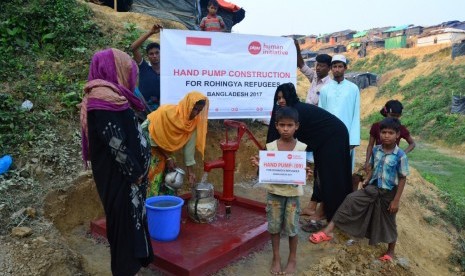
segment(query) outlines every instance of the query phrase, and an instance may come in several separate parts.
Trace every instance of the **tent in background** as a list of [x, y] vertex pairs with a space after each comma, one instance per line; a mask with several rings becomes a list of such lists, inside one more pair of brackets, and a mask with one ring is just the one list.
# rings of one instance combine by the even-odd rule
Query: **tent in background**
[[[199, 30], [198, 26], [202, 18], [208, 14], [207, 8], [208, 0], [196, 0], [192, 1], [184, 0], [117, 0], [117, 10], [123, 12], [127, 12], [127, 11], [147, 14], [157, 18], [160, 18], [179, 22], [186, 26], [187, 29], [192, 30]], [[242, 21], [245, 16], [245, 10], [234, 4], [221, 0], [217, 0], [219, 7], [217, 14], [222, 17], [225, 23], [227, 32], [228, 30], [229, 33], [234, 25]], [[103, 0], [104, 5], [114, 8], [114, 0]]]
[[350, 81], [357, 85], [360, 90], [364, 89], [370, 86], [376, 86], [378, 78], [377, 75], [369, 72], [347, 72], [349, 73], [345, 73], [345, 78]]

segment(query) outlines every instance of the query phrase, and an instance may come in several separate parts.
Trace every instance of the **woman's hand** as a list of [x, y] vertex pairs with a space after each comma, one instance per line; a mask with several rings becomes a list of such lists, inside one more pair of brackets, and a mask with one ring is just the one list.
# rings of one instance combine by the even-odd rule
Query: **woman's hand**
[[195, 174], [193, 170], [193, 166], [188, 166], [187, 169], [187, 173], [188, 181], [190, 185], [190, 187], [194, 187], [194, 186], [196, 182], [196, 178]]
[[196, 181], [196, 177], [194, 173], [188, 173], [188, 180], [191, 187], [193, 187], [195, 185]]
[[175, 169], [176, 168], [176, 164], [174, 160], [174, 158], [173, 160], [170, 156], [170, 158], [167, 158], [166, 161], [166, 166], [169, 171], [170, 169], [170, 171]]
[[137, 179], [135, 184], [138, 185], [140, 185], [144, 179], [144, 175], [142, 175]]

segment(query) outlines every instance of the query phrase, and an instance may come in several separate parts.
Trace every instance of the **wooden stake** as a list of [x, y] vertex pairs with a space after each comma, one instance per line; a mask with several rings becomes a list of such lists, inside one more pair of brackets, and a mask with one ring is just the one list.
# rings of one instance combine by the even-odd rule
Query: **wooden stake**
[[117, 0], [114, 0], [114, 11], [117, 12]]

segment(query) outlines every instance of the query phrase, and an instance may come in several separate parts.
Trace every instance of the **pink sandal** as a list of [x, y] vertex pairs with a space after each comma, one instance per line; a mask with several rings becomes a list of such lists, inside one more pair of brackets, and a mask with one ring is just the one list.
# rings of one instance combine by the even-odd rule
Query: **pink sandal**
[[384, 255], [380, 257], [379, 258], [380, 261], [385, 262], [391, 262], [393, 260], [392, 257], [387, 254]]
[[310, 234], [309, 241], [315, 244], [318, 244], [325, 241], [329, 241], [332, 240], [332, 236], [328, 236], [328, 235], [321, 231], [316, 233], [315, 233], [311, 235]]

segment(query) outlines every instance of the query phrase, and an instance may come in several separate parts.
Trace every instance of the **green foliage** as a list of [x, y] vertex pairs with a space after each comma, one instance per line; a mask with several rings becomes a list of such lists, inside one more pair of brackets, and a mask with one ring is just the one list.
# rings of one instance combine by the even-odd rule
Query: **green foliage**
[[409, 154], [409, 163], [415, 167], [426, 180], [432, 183], [442, 191], [442, 196], [448, 204], [447, 209], [443, 215], [455, 225], [459, 229], [465, 228], [465, 187], [463, 184], [463, 179], [465, 179], [465, 172], [463, 169], [465, 166], [465, 161], [463, 160], [443, 155], [437, 152], [433, 149], [423, 147], [421, 148], [417, 148]]
[[377, 74], [382, 74], [388, 71], [395, 69], [400, 69], [404, 70], [414, 68], [417, 64], [417, 58], [415, 57], [403, 59], [396, 55], [389, 52], [384, 52], [379, 54], [372, 58], [368, 58], [360, 59], [351, 66], [351, 71], [366, 71], [373, 72]]
[[[378, 95], [387, 96], [391, 96], [395, 94], [401, 94], [405, 97], [402, 101], [404, 108], [403, 114], [401, 120], [407, 127], [414, 136], [418, 135], [427, 140], [432, 141], [439, 139], [454, 145], [460, 144], [465, 142], [465, 116], [458, 114], [450, 114], [451, 100], [451, 95], [464, 93], [465, 81], [465, 65], [451, 65], [442, 70], [438, 69], [434, 70], [431, 74], [418, 77], [404, 86], [400, 86], [400, 82], [403, 78], [403, 75], [395, 77], [383, 85], [379, 87]], [[376, 112], [364, 119], [364, 125], [368, 126], [382, 118]]]
[[[123, 25], [126, 31], [127, 32], [123, 34], [123, 37], [120, 43], [121, 48], [126, 49], [124, 50], [128, 51], [130, 46], [135, 40], [139, 38], [142, 33], [143, 32], [138, 29], [137, 30], [137, 25], [134, 23], [125, 22]], [[147, 44], [148, 42], [147, 41], [143, 44]]]
[[[465, 272], [465, 231], [461, 230], [465, 228], [465, 187], [462, 180], [465, 179], [465, 172], [463, 169], [465, 166], [464, 160], [446, 156], [427, 146], [422, 146], [409, 153], [409, 163], [415, 167], [419, 171], [423, 178], [437, 186], [441, 192], [441, 197], [447, 205], [445, 210], [440, 208], [431, 200], [424, 195], [419, 193], [416, 194], [419, 202], [424, 206], [433, 211], [436, 215], [441, 217], [452, 223], [457, 229], [462, 231], [461, 235], [456, 246], [456, 250], [451, 257], [452, 262], [460, 265]], [[429, 224], [437, 224], [437, 217], [423, 217]]]
[[[108, 43], [99, 31], [95, 23], [91, 21], [91, 11], [85, 6], [79, 4], [74, 0], [35, 0], [27, 1], [13, 0], [11, 1], [1, 1], [0, 6], [0, 58], [0, 78], [4, 83], [0, 82], [0, 87], [2, 92], [0, 104], [0, 153], [10, 153], [17, 157], [27, 152], [35, 138], [52, 125], [62, 119], [68, 120], [77, 118], [76, 105], [81, 101], [83, 85], [87, 75], [88, 62], [93, 51]], [[31, 111], [20, 110], [21, 103], [26, 99], [31, 101], [34, 106]]]
[[461, 230], [460, 235], [457, 243], [455, 247], [456, 247], [456, 249], [453, 253], [450, 259], [452, 263], [456, 263], [460, 265], [462, 269], [462, 271], [465, 271], [465, 231]]
[[452, 49], [451, 47], [447, 47], [447, 48], [442, 49], [434, 53], [428, 54], [423, 57], [422, 62], [426, 62], [431, 61], [435, 59], [440, 59], [447, 58], [451, 56]]
[[57, 60], [67, 57], [73, 56], [99, 42], [101, 36], [96, 25], [91, 20], [91, 11], [84, 6], [77, 4], [75, 0], [35, 0], [27, 1], [13, 0], [2, 3], [0, 17], [0, 54], [2, 58], [0, 64], [0, 79], [11, 81], [28, 77], [34, 73], [35, 67], [31, 61], [35, 59], [40, 55], [46, 60]]
[[404, 75], [400, 75], [391, 79], [391, 80], [379, 88], [377, 95], [390, 96], [391, 96], [399, 92], [400, 90], [400, 81], [403, 79]]
[[465, 86], [465, 66], [449, 66], [444, 70], [436, 70], [429, 75], [419, 77], [405, 86], [400, 88], [399, 92], [405, 96], [403, 103], [405, 108], [402, 118], [402, 122], [409, 127], [410, 131], [427, 139], [432, 140], [439, 138], [451, 144], [462, 144], [465, 140], [465, 117], [457, 114], [450, 114], [451, 98], [451, 94], [459, 94]]

